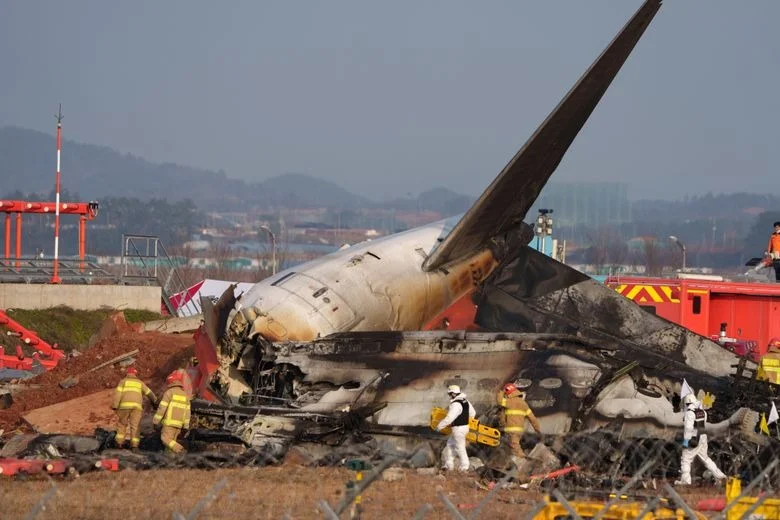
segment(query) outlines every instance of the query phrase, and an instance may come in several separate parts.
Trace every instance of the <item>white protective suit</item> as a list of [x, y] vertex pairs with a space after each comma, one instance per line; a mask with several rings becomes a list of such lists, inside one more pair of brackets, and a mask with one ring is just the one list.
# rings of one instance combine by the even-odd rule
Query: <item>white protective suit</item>
[[[442, 453], [442, 458], [445, 468], [449, 471], [454, 470], [454, 459], [453, 452], [458, 455], [459, 462], [458, 471], [468, 471], [470, 463], [466, 449], [466, 439], [469, 429], [468, 423], [460, 426], [452, 426], [452, 432]], [[443, 420], [437, 425], [437, 431], [443, 430], [459, 417], [463, 412], [463, 406], [468, 405], [468, 417], [472, 418], [476, 416], [475, 409], [467, 399], [465, 394], [461, 393], [456, 395], [451, 399], [447, 414]]]
[[[698, 436], [698, 444], [694, 447], [684, 447], [682, 452], [681, 461], [681, 479], [675, 482], [676, 485], [691, 485], [691, 467], [693, 460], [698, 456], [716, 480], [721, 480], [727, 477], [717, 466], [708, 455], [708, 442], [706, 433], [699, 434], [695, 424], [696, 415], [696, 411], [701, 409], [701, 402], [695, 401], [686, 406], [686, 410], [684, 416], [684, 422], [683, 439], [689, 443]], [[707, 413], [702, 410], [701, 411], [704, 415], [704, 422], [706, 422]]]

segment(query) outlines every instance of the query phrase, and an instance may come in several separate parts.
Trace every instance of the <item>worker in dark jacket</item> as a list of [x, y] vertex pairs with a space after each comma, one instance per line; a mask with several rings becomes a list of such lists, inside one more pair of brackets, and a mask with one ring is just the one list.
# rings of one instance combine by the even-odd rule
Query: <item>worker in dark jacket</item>
[[116, 444], [121, 448], [127, 439], [130, 439], [131, 448], [138, 448], [140, 441], [139, 427], [143, 412], [143, 396], [147, 397], [154, 404], [156, 397], [146, 384], [137, 377], [137, 369], [131, 366], [127, 368], [127, 376], [116, 386], [112, 407], [117, 413], [119, 426], [115, 438]]
[[526, 419], [532, 426], [537, 433], [541, 433], [541, 428], [538, 420], [525, 400], [525, 392], [520, 391], [514, 383], [507, 383], [498, 396], [498, 403], [503, 409], [501, 420], [504, 432], [508, 438], [513, 455], [520, 457], [524, 457], [524, 453], [521, 446], [521, 439], [525, 429]]
[[184, 452], [184, 447], [176, 441], [182, 429], [190, 429], [190, 407], [189, 398], [184, 388], [184, 379], [182, 371], [173, 371], [166, 380], [168, 386], [160, 401], [157, 412], [153, 419], [154, 425], [162, 425], [161, 434], [161, 441], [168, 450], [174, 453]]
[[780, 221], [778, 221], [773, 223], [774, 231], [770, 237], [765, 255], [771, 257], [775, 272], [776, 282], [780, 282]]

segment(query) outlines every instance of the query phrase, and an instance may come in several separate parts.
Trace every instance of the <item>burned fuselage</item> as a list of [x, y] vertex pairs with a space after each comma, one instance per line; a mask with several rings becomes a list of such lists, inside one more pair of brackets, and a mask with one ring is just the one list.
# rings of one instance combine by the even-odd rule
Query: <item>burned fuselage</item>
[[[598, 428], [619, 419], [624, 435], [670, 437], [679, 431], [683, 413], [673, 405], [683, 379], [725, 402], [729, 393], [728, 382], [651, 352], [594, 345], [572, 335], [428, 331], [340, 333], [308, 342], [265, 342], [247, 349], [235, 363], [236, 374], [251, 382], [247, 391], [238, 398], [235, 404], [297, 413], [326, 414], [371, 409], [362, 428], [371, 431], [415, 431], [429, 425], [431, 408], [446, 404], [446, 386], [459, 385], [487, 421], [495, 410], [497, 392], [506, 381], [514, 381], [523, 386], [546, 434]], [[713, 421], [725, 421], [715, 429], [739, 422], [739, 410], [721, 406], [712, 416]]]

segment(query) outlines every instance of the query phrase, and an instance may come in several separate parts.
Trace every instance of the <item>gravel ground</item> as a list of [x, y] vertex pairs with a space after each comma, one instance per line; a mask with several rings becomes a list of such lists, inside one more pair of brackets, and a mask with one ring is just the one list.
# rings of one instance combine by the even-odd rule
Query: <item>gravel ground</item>
[[[324, 498], [334, 508], [343, 496], [347, 482], [354, 478], [354, 472], [341, 468], [308, 468], [287, 463], [281, 466], [210, 471], [196, 470], [157, 470], [141, 472], [127, 470], [116, 473], [92, 473], [70, 480], [54, 479], [0, 480], [0, 494], [3, 498], [2, 519], [25, 518], [52, 486], [56, 486], [56, 491], [37, 518], [54, 520], [120, 518], [124, 520], [155, 518], [171, 518], [174, 513], [182, 513], [186, 516], [215, 485], [225, 478], [227, 484], [216, 493], [215, 499], [204, 506], [197, 519], [270, 518], [279, 519], [287, 515], [292, 518], [324, 518], [317, 504]], [[425, 504], [431, 504], [432, 510], [424, 517], [430, 519], [448, 519], [452, 517], [438, 496], [441, 491], [467, 517], [488, 491], [477, 487], [475, 474], [422, 475], [413, 470], [397, 470], [402, 478], [394, 481], [377, 480], [362, 496], [363, 518], [411, 518]], [[499, 490], [481, 511], [480, 518], [496, 519], [525, 518], [537, 501], [544, 500], [541, 493], [514, 488]], [[699, 498], [719, 495], [716, 489], [694, 489], [682, 495], [694, 506]]]

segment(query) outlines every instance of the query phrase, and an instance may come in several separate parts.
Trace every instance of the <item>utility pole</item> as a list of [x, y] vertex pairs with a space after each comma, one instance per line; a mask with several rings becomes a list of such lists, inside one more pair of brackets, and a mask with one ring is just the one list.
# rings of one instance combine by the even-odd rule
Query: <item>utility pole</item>
[[60, 284], [61, 280], [58, 274], [59, 223], [60, 209], [61, 166], [61, 139], [62, 123], [63, 117], [60, 103], [58, 112], [56, 116], [57, 122], [57, 134], [56, 138], [57, 150], [56, 168], [55, 191], [55, 214], [54, 247], [53, 272], [51, 280], [51, 284]]
[[682, 267], [681, 272], [686, 272], [686, 248], [683, 242], [679, 240], [679, 238], [673, 235], [668, 238], [676, 243], [681, 250], [682, 254]]
[[259, 227], [268, 233], [270, 239], [272, 252], [272, 258], [271, 262], [272, 276], [276, 273], [276, 243], [275, 236], [271, 229], [267, 225], [263, 225]]

